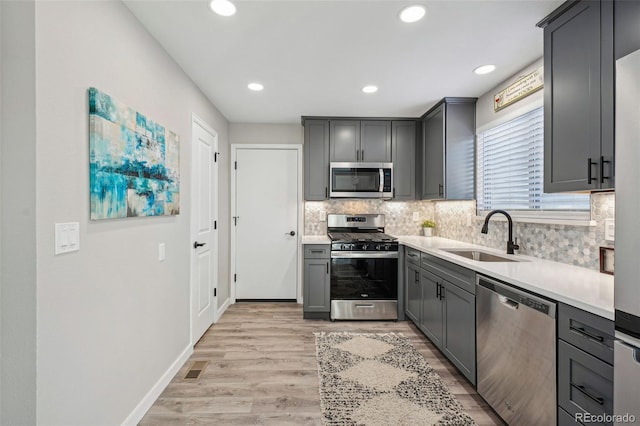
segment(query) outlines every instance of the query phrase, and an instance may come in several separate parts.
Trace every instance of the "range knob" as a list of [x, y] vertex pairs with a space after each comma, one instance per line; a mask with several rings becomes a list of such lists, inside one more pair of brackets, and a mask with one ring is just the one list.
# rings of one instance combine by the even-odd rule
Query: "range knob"
[[376, 245], [375, 249], [379, 251], [380, 249], [381, 251], [381, 245]]
[[341, 248], [343, 249], [341, 250], [350, 250], [350, 245], [348, 244], [343, 244]]
[[391, 246], [390, 244], [385, 244], [384, 247], [385, 250], [388, 251], [390, 250]]

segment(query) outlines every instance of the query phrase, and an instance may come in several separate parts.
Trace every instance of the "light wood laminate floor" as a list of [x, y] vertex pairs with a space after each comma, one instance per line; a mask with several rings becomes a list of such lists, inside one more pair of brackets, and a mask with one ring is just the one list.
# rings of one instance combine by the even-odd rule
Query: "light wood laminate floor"
[[[194, 348], [194, 353], [143, 418], [140, 425], [185, 425], [189, 424], [224, 425], [320, 425], [320, 407], [314, 331], [400, 332], [407, 336], [427, 361], [440, 375], [471, 417], [480, 425], [502, 425], [501, 421], [477, 394], [474, 389], [410, 321], [389, 322], [323, 321], [302, 319], [302, 306], [294, 303], [240, 303], [230, 306], [219, 321], [210, 328]], [[208, 366], [198, 379], [183, 379], [194, 361], [209, 361]]]

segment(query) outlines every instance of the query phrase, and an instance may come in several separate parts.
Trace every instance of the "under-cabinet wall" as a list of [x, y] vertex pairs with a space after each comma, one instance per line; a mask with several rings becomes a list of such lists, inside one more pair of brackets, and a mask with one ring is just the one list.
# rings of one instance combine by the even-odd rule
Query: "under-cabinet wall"
[[[320, 221], [322, 213], [383, 213], [386, 218], [386, 231], [393, 235], [421, 235], [420, 223], [425, 219], [433, 219], [438, 224], [434, 235], [442, 237], [504, 250], [506, 246], [507, 229], [506, 222], [492, 220], [488, 235], [480, 234], [482, 222], [475, 218], [476, 212], [475, 201], [423, 201], [391, 202], [379, 200], [331, 200], [319, 202], [305, 202], [305, 224], [304, 231], [306, 235], [326, 235], [326, 221]], [[605, 245], [604, 232], [604, 219], [614, 218], [615, 195], [611, 193], [592, 193], [591, 198], [591, 217], [596, 226], [577, 226], [527, 223], [514, 223], [514, 234], [521, 248], [517, 253], [598, 270], [599, 266], [599, 247]], [[418, 219], [413, 219], [414, 212], [418, 212]]]

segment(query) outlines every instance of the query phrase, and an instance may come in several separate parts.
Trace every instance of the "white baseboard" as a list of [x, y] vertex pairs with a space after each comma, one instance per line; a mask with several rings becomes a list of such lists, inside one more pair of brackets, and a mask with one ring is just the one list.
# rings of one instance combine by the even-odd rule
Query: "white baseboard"
[[156, 383], [143, 398], [125, 420], [122, 424], [124, 426], [134, 426], [138, 424], [176, 374], [189, 358], [193, 352], [193, 345], [189, 345], [178, 357]]
[[231, 304], [231, 300], [229, 297], [220, 307], [217, 311], [215, 317], [215, 321], [213, 322], [217, 323], [218, 321], [230, 305]]

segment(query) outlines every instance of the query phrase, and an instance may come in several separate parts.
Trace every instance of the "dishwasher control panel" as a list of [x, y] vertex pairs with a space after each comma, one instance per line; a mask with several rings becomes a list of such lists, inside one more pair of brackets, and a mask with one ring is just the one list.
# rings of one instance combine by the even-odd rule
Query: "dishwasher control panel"
[[535, 299], [530, 298], [519, 294], [518, 303], [525, 305], [533, 309], [537, 310], [546, 314], [549, 314], [549, 306], [548, 304]]
[[509, 301], [514, 305], [516, 304], [528, 307], [551, 317], [555, 317], [555, 303], [510, 286], [510, 285], [496, 281], [496, 280], [478, 275], [477, 280], [477, 284], [499, 294], [503, 300]]

